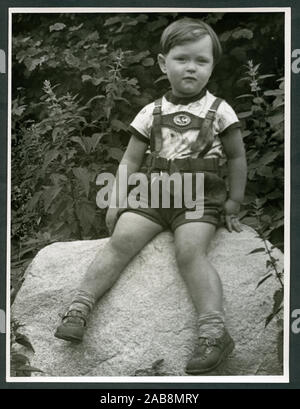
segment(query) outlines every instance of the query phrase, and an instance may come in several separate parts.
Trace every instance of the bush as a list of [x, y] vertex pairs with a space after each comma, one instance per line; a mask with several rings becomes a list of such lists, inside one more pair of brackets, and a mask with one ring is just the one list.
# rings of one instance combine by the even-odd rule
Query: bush
[[[97, 207], [95, 179], [98, 173], [106, 171], [114, 174], [128, 142], [127, 126], [142, 107], [165, 92], [169, 87], [156, 62], [161, 31], [170, 23], [183, 15], [195, 17], [195, 13], [98, 14], [13, 14], [13, 27], [12, 152], [12, 242], [13, 264], [16, 270], [14, 285], [16, 289], [20, 283], [24, 269], [37, 250], [52, 241], [99, 238], [108, 235], [104, 220], [105, 212]], [[264, 216], [267, 236], [275, 243], [283, 242], [283, 111], [283, 35], [284, 19], [281, 13], [200, 13], [196, 15], [212, 25], [220, 37], [224, 51], [222, 63], [217, 66], [208, 89], [227, 100], [235, 108], [244, 124], [244, 140], [246, 145], [249, 169], [249, 178], [245, 207], [241, 215], [249, 225], [255, 222], [249, 213], [252, 201], [258, 198], [264, 201]]]

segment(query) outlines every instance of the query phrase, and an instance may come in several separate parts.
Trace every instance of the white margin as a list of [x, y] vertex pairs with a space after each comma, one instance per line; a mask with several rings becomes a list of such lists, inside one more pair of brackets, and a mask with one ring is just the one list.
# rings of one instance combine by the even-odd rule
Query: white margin
[[284, 370], [284, 374], [289, 374], [289, 359], [290, 353], [289, 349], [290, 327], [290, 243], [290, 217], [291, 195], [291, 152], [290, 148], [291, 140], [291, 51], [291, 9], [289, 8], [285, 13], [285, 69], [284, 73], [285, 81], [285, 105], [284, 128], [284, 151], [285, 149], [284, 161], [285, 165], [284, 170], [284, 328], [284, 356], [283, 354], [284, 360], [283, 364]]
[[9, 11], [8, 20], [8, 61], [7, 65], [8, 73], [8, 95], [7, 100], [8, 110], [8, 118], [7, 122], [8, 126], [7, 137], [7, 241], [6, 239], [7, 247], [7, 272], [6, 277], [7, 281], [6, 306], [6, 380], [9, 381], [10, 367], [10, 323], [11, 319], [10, 302], [10, 296], [11, 292], [10, 288], [11, 280], [11, 214], [11, 100], [12, 92], [11, 94], [12, 78], [11, 69], [12, 47], [12, 15]]
[[[6, 381], [13, 383], [25, 382], [30, 383], [134, 383], [200, 383], [289, 383], [289, 358], [290, 354], [289, 347], [290, 317], [290, 245], [290, 176], [291, 172], [290, 161], [290, 152], [291, 128], [290, 124], [291, 116], [291, 19], [291, 7], [225, 8], [175, 8], [171, 7], [157, 8], [130, 8], [126, 7], [118, 8], [93, 7], [87, 8], [82, 7], [78, 8], [53, 8], [40, 7], [36, 8], [8, 8], [8, 95], [8, 103], [7, 180], [7, 290], [6, 313]], [[12, 26], [12, 13], [19, 13], [130, 13], [144, 13], [171, 12], [224, 12], [231, 13], [246, 12], [250, 13], [271, 12], [280, 12], [285, 14], [285, 124], [285, 158], [284, 183], [285, 187], [284, 204], [284, 291], [284, 352], [283, 375], [273, 376], [201, 376], [139, 377], [43, 377], [39, 376], [31, 377], [10, 377], [10, 285], [11, 275], [10, 264], [11, 250], [10, 241], [11, 229], [10, 225], [11, 219], [11, 98], [12, 94], [11, 89]]]

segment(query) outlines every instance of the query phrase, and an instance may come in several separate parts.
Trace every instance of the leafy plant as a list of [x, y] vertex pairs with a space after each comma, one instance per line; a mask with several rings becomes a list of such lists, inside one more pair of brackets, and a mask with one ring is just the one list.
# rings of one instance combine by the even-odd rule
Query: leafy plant
[[10, 339], [11, 351], [11, 376], [22, 377], [30, 377], [32, 372], [43, 372], [43, 371], [30, 365], [30, 361], [28, 357], [23, 353], [19, 352], [17, 346], [22, 345], [28, 351], [35, 352], [33, 347], [28, 337], [21, 333], [20, 333], [19, 329], [23, 326], [17, 321], [13, 319], [11, 322], [11, 335]]
[[283, 280], [284, 270], [279, 267], [278, 264], [279, 259], [273, 256], [273, 251], [276, 246], [271, 246], [266, 237], [266, 223], [263, 219], [264, 212], [263, 207], [263, 203], [258, 198], [252, 204], [252, 216], [257, 219], [257, 227], [258, 236], [262, 241], [264, 247], [260, 247], [253, 250], [249, 254], [261, 253], [262, 252], [267, 255], [266, 266], [266, 273], [259, 281], [256, 288], [258, 288], [264, 283], [271, 278], [275, 279], [279, 282], [279, 287], [273, 295], [273, 307], [271, 313], [266, 317], [265, 326], [266, 328], [272, 320], [276, 317], [277, 319], [278, 332], [277, 341], [277, 349], [280, 362], [282, 363], [283, 359], [283, 320], [280, 313], [283, 309], [284, 295], [284, 285]]
[[164, 359], [158, 359], [160, 360], [156, 360], [151, 366], [143, 369], [139, 369], [135, 371], [134, 376], [169, 376], [172, 374], [165, 372], [165, 371], [163, 367], [164, 361]]
[[[263, 90], [265, 80], [274, 77], [274, 74], [259, 75], [260, 64], [254, 65], [252, 61], [248, 61], [246, 68], [246, 76], [241, 79], [247, 83], [250, 89], [249, 93], [241, 95], [237, 98], [245, 100], [243, 107], [247, 109], [238, 113], [239, 119], [243, 121], [245, 125], [243, 135], [246, 147], [248, 166], [248, 178], [246, 194], [246, 205], [258, 199], [264, 205], [264, 214], [260, 216], [264, 224], [264, 235], [280, 248], [283, 248], [284, 202], [284, 81], [283, 77], [275, 81], [279, 83], [277, 89]], [[257, 218], [248, 217], [244, 219], [246, 223], [252, 224], [256, 228], [260, 228], [256, 224]], [[252, 208], [248, 206], [247, 216]]]

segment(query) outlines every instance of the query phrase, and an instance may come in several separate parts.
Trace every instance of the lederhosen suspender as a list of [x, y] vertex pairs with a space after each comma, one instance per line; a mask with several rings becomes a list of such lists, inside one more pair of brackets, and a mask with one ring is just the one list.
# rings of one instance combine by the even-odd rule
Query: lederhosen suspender
[[[215, 118], [216, 112], [219, 106], [223, 100], [220, 98], [216, 98], [207, 112], [206, 116], [203, 120], [197, 139], [201, 139], [201, 141], [205, 141], [206, 138], [206, 144], [198, 156], [203, 158], [205, 154], [209, 151], [213, 143], [213, 139], [210, 135], [210, 130], [213, 122]], [[155, 106], [153, 112], [153, 123], [151, 131], [150, 142], [150, 149], [153, 154], [158, 154], [162, 146], [162, 140], [161, 119], [162, 115], [161, 114], [162, 98], [160, 98], [155, 101]]]
[[153, 112], [153, 121], [150, 138], [150, 150], [152, 153], [157, 152], [159, 152], [162, 146], [162, 140], [161, 119], [161, 114], [162, 98], [160, 98], [154, 101], [155, 106]]

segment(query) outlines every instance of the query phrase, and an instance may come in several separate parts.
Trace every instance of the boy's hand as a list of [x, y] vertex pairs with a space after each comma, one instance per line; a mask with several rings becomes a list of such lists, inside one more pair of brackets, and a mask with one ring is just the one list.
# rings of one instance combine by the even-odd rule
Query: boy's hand
[[106, 214], [106, 224], [110, 234], [111, 235], [114, 229], [114, 228], [116, 221], [117, 215], [119, 208], [109, 208]]
[[232, 199], [228, 199], [225, 203], [224, 205], [225, 217], [225, 223], [227, 228], [231, 233], [233, 229], [237, 232], [241, 232], [243, 230], [242, 229], [239, 222], [238, 215], [238, 214], [240, 210], [240, 204]]

